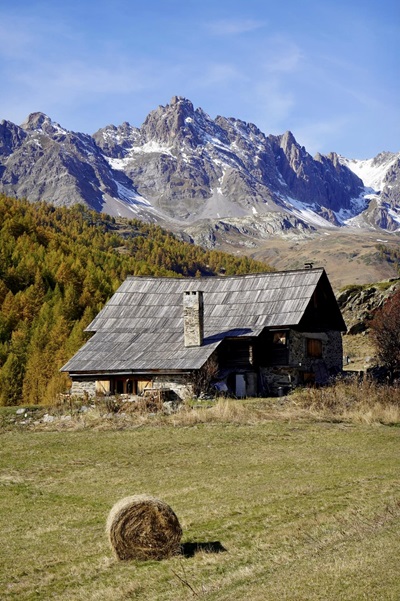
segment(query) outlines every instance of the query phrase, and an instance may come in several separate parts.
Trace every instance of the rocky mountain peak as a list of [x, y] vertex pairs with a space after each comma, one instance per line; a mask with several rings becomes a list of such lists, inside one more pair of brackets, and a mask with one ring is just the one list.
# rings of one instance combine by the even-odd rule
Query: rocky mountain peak
[[295, 138], [292, 132], [288, 130], [283, 134], [276, 137], [279, 139], [281, 148], [286, 151], [292, 149], [293, 146], [297, 149], [301, 149]]
[[[301, 201], [309, 205], [320, 215], [325, 219], [337, 225], [338, 221], [334, 214], [342, 209], [351, 210], [352, 199], [358, 198], [363, 189], [363, 183], [355, 174], [341, 164], [337, 155], [333, 154], [327, 156], [317, 153], [314, 158], [307, 152], [305, 148], [299, 145], [291, 132], [287, 131], [282, 136], [269, 136], [275, 155], [278, 169], [292, 194]], [[342, 176], [344, 177], [345, 185], [343, 185]]]
[[120, 126], [110, 125], [97, 131], [93, 136], [96, 143], [106, 156], [118, 159], [124, 158], [133, 145], [137, 144], [140, 139], [140, 130], [132, 125], [128, 122], [123, 122]]
[[[26, 132], [20, 127], [7, 120], [2, 120], [0, 123], [0, 156], [6, 157], [12, 154], [16, 149], [20, 147], [27, 136]], [[0, 166], [0, 172], [1, 170], [1, 164]]]
[[326, 156], [331, 162], [335, 168], [340, 168], [341, 166], [340, 160], [338, 154], [334, 152], [331, 152], [326, 155]]
[[380, 153], [371, 161], [372, 166], [378, 166], [389, 163], [396, 157], [395, 153], [390, 152], [386, 151], [384, 151]]
[[193, 147], [197, 141], [193, 125], [195, 121], [195, 117], [193, 104], [188, 100], [182, 97], [174, 96], [171, 100], [170, 104], [165, 106], [160, 106], [149, 114], [141, 128], [141, 132], [144, 143], [155, 140], [162, 144], [171, 146], [175, 146], [179, 143], [185, 142]]
[[[32, 113], [21, 127], [4, 121], [0, 125], [0, 190], [13, 196], [26, 196], [33, 200], [42, 199], [61, 204], [85, 203], [97, 210], [131, 217], [132, 213], [145, 219], [154, 220], [176, 229], [191, 223], [224, 218], [261, 220], [266, 219], [270, 228], [271, 214], [290, 215], [297, 224], [342, 225], [349, 218], [366, 209], [364, 184], [354, 172], [354, 161], [346, 161], [335, 153], [312, 156], [296, 140], [292, 132], [288, 131], [281, 135], [266, 135], [253, 124], [231, 117], [218, 116], [214, 119], [183, 96], [173, 96], [166, 106], [160, 106], [149, 114], [140, 128], [133, 127], [126, 121], [118, 126], [110, 125], [91, 135], [65, 130], [42, 112]], [[387, 205], [375, 199], [376, 214], [370, 219], [399, 230], [398, 216], [393, 212], [398, 194], [397, 175], [400, 169], [396, 155], [388, 156], [382, 152], [382, 174], [391, 167], [386, 186], [380, 197]]]
[[63, 129], [59, 124], [53, 121], [45, 114], [41, 112], [34, 112], [29, 115], [25, 121], [21, 124], [21, 128], [28, 132], [39, 132], [51, 136], [62, 133], [62, 134], [66, 134], [67, 130]]
[[277, 136], [270, 135], [269, 137], [276, 154], [288, 161], [292, 169], [298, 174], [303, 170], [304, 163], [311, 165], [313, 162], [313, 158], [307, 152], [304, 147], [299, 145], [291, 131], [286, 131], [284, 134]]
[[52, 124], [51, 119], [45, 114], [41, 112], [35, 112], [30, 114], [27, 118], [21, 125], [22, 128], [26, 130], [40, 130], [47, 126]]
[[171, 107], [176, 106], [192, 113], [194, 109], [192, 102], [184, 97], [180, 96], [173, 96], [171, 99], [169, 106]]

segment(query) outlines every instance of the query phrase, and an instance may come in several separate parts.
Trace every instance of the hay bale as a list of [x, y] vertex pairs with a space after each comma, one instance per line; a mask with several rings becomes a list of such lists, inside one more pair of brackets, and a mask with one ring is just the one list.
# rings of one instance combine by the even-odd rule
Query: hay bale
[[108, 516], [106, 528], [111, 545], [118, 559], [123, 560], [133, 559], [142, 560], [154, 559], [159, 560], [170, 557], [179, 551], [182, 530], [177, 517], [171, 508], [165, 503], [158, 499], [148, 495], [135, 495], [120, 500], [112, 508]]

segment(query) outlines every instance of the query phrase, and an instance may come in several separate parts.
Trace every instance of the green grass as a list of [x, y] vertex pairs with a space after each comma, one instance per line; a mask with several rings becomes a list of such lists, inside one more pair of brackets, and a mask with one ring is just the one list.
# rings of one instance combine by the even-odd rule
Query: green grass
[[[263, 601], [398, 600], [400, 596], [398, 531], [400, 523], [399, 460], [400, 428], [380, 425], [364, 425], [284, 419], [263, 420], [250, 423], [215, 421], [174, 426], [173, 421], [96, 431], [91, 428], [65, 431], [36, 431], [16, 427], [1, 433], [0, 470], [1, 519], [0, 599], [29, 600], [33, 599], [121, 601], [130, 599], [170, 601], [201, 598], [208, 601], [241, 600]], [[183, 543], [198, 543], [200, 550], [191, 557], [177, 557], [160, 562], [119, 562], [114, 559], [104, 531], [107, 514], [115, 502], [126, 495], [148, 492], [171, 505], [183, 526]], [[219, 542], [226, 551], [218, 553], [201, 550], [202, 544]]]
[[394, 285], [394, 278], [384, 281], [374, 283], [358, 284], [347, 284], [340, 288], [339, 292], [343, 292], [349, 290], [353, 294], [365, 290], [369, 289], [372, 287], [379, 289], [377, 290], [385, 291]]

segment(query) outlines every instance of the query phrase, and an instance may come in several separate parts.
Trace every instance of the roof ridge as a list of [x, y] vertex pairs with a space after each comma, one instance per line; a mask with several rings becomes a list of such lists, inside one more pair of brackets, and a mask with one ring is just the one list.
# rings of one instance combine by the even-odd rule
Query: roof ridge
[[245, 278], [258, 276], [261, 277], [295, 273], [307, 273], [319, 271], [325, 271], [324, 267], [314, 267], [310, 268], [306, 268], [298, 269], [264, 272], [254, 272], [246, 274], [223, 275], [207, 276], [202, 276], [198, 277], [192, 276], [162, 276], [140, 275], [128, 275], [125, 280], [148, 280], [150, 281], [159, 280], [196, 281], [200, 281], [205, 279], [212, 280], [219, 279], [224, 280], [236, 278], [240, 279]]

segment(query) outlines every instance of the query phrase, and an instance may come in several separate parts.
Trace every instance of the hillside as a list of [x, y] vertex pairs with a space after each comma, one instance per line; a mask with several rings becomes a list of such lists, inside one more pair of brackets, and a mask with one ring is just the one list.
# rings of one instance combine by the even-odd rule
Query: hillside
[[[400, 273], [400, 259], [399, 255], [400, 237], [397, 233], [387, 233], [381, 237], [375, 232], [339, 229], [334, 231], [330, 230], [325, 230], [311, 237], [293, 236], [289, 238], [272, 238], [262, 242], [257, 246], [245, 247], [242, 252], [256, 260], [265, 261], [280, 270], [301, 268], [306, 262], [312, 262], [315, 267], [322, 266], [327, 272], [335, 290], [352, 284], [366, 285], [398, 277]], [[232, 251], [233, 245], [225, 243], [217, 247], [223, 250], [228, 250]], [[246, 239], [243, 235], [241, 239], [242, 244]]]
[[32, 204], [25, 200], [16, 200], [0, 195], [0, 405], [22, 403], [35, 404], [52, 400], [66, 385], [65, 375], [59, 375], [58, 370], [85, 341], [84, 329], [89, 323], [127, 275], [190, 276], [243, 273], [270, 270], [267, 265], [245, 257], [237, 258], [221, 252], [205, 250], [179, 240], [159, 227], [134, 220], [118, 219], [91, 211], [81, 205], [70, 208], [57, 208], [45, 203]]

